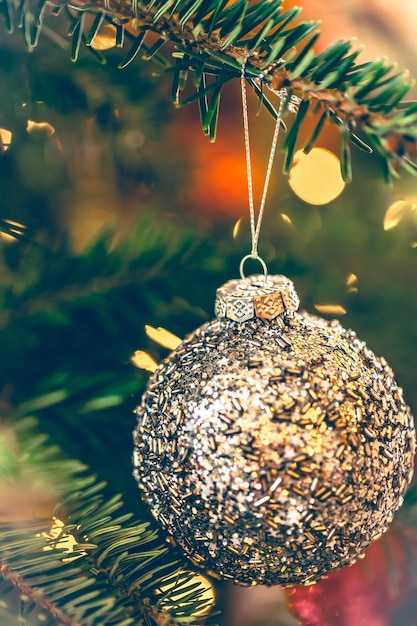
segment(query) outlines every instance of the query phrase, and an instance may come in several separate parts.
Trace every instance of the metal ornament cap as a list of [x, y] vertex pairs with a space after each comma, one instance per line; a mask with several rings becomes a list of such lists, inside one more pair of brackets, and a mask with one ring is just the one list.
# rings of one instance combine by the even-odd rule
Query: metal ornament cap
[[240, 279], [230, 280], [218, 289], [216, 294], [215, 309], [216, 317], [221, 318], [225, 317], [238, 322], [244, 322], [255, 317], [272, 320], [278, 317], [290, 316], [299, 308], [299, 298], [291, 280], [282, 275], [262, 275], [256, 274]]

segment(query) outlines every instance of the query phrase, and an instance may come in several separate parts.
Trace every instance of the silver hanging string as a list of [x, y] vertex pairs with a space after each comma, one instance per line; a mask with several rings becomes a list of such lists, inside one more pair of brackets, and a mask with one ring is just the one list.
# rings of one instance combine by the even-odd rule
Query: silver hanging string
[[263, 190], [260, 206], [257, 219], [256, 220], [255, 214], [250, 145], [248, 112], [245, 71], [246, 61], [242, 64], [241, 77], [241, 89], [245, 150], [246, 160], [248, 189], [250, 220], [251, 238], [251, 253], [245, 256], [242, 260], [240, 266], [240, 273], [242, 278], [245, 278], [243, 268], [245, 261], [249, 258], [260, 261], [266, 279], [268, 271], [265, 261], [258, 255], [258, 244], [267, 195], [280, 128], [281, 120], [286, 100], [285, 97], [280, 97], [280, 103], [275, 126]]

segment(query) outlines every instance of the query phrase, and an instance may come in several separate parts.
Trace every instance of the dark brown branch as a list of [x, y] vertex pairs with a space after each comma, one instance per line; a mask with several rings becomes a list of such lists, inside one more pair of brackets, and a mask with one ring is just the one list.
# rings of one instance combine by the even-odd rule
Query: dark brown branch
[[49, 614], [56, 618], [64, 624], [70, 626], [83, 626], [79, 622], [64, 614], [56, 605], [46, 598], [39, 595], [36, 590], [24, 582], [21, 576], [15, 573], [7, 566], [0, 563], [0, 576], [9, 581], [38, 606], [49, 612]]

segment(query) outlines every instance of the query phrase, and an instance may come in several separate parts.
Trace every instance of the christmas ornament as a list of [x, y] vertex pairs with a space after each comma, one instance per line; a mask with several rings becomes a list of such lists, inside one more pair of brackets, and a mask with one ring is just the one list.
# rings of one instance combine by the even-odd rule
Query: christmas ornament
[[[258, 255], [257, 246], [285, 95], [280, 93], [281, 99], [258, 218], [255, 223], [250, 157], [244, 67], [242, 71], [242, 94], [252, 240], [252, 252], [242, 259], [240, 269], [241, 279], [230, 281], [217, 290], [215, 309], [217, 318], [194, 331], [166, 358], [151, 377], [137, 413], [139, 422], [135, 431], [134, 473], [150, 510], [196, 565], [239, 584], [312, 584], [328, 572], [353, 563], [367, 546], [385, 531], [401, 502], [412, 475], [415, 436], [412, 416], [385, 360], [377, 358], [351, 330], [307, 313], [298, 313], [299, 300], [291, 281], [283, 276], [269, 276], [265, 262]], [[244, 264], [249, 257], [262, 263], [263, 275], [244, 277]]]
[[242, 584], [304, 584], [316, 581], [327, 572], [353, 563], [369, 544], [385, 531], [402, 499], [412, 475], [414, 447], [413, 419], [385, 359], [378, 359], [352, 331], [307, 313], [294, 313], [298, 300], [291, 282], [282, 276], [256, 276], [227, 283], [217, 291], [216, 309], [218, 318], [197, 329], [165, 360], [151, 378], [138, 412], [138, 425], [135, 435], [135, 475], [152, 512], [195, 563]]

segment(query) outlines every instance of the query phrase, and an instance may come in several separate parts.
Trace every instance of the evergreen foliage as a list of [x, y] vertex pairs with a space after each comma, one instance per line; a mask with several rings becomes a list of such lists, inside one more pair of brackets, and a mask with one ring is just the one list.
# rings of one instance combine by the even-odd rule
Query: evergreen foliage
[[[230, 3], [225, 0], [152, 0], [148, 3], [126, 0], [115, 7], [107, 0], [68, 2], [53, 6], [43, 0], [33, 9], [28, 0], [15, 4], [17, 0], [1, 0], [6, 28], [10, 33], [16, 26], [22, 28], [28, 49], [32, 50], [37, 45], [42, 28], [50, 23], [51, 18], [63, 13], [69, 26], [68, 33], [71, 38], [71, 60], [77, 61], [82, 46], [87, 47], [103, 64], [106, 58], [91, 46], [104, 21], [114, 24], [116, 31], [116, 45], [128, 51], [118, 67], [125, 68], [142, 51], [144, 59], [158, 59], [163, 67], [162, 72], [172, 74], [172, 97], [177, 106], [198, 100], [203, 132], [215, 140], [222, 88], [226, 82], [240, 75], [242, 64], [246, 59], [246, 76], [264, 104], [276, 117], [276, 110], [264, 93], [264, 85], [276, 92], [285, 87], [289, 99], [294, 93], [303, 100], [285, 144], [285, 172], [291, 167], [299, 129], [307, 112], [317, 118], [314, 131], [303, 147], [308, 152], [315, 143], [325, 123], [335, 124], [341, 131], [341, 163], [344, 180], [351, 181], [350, 143], [368, 151], [375, 150], [379, 155], [387, 183], [403, 169], [414, 174], [417, 168], [415, 161], [417, 136], [417, 103], [404, 101], [412, 83], [406, 71], [397, 72], [394, 65], [383, 58], [365, 63], [356, 63], [360, 48], [356, 48], [353, 41], [339, 40], [317, 55], [313, 49], [319, 36], [317, 22], [299, 22], [299, 8], [283, 9], [283, 2], [236, 0]], [[170, 61], [160, 53], [167, 42], [172, 44]], [[181, 93], [187, 88], [194, 92], [181, 100]], [[188, 81], [190, 71], [194, 76]]]
[[[6, 510], [0, 523], [1, 548], [0, 567], [2, 599], [7, 599], [10, 591], [10, 605], [0, 607], [4, 612], [18, 604], [20, 617], [26, 620], [35, 611], [37, 623], [77, 626], [112, 625], [123, 626], [158, 623], [175, 624], [188, 624], [197, 611], [205, 608], [205, 601], [200, 599], [205, 587], [194, 581], [192, 572], [182, 570], [174, 549], [169, 550], [158, 535], [158, 531], [149, 528], [149, 523], [133, 523], [131, 514], [120, 510], [123, 506], [120, 496], [104, 497], [103, 491], [106, 485], [86, 473], [86, 467], [79, 462], [64, 459], [58, 448], [45, 445], [45, 436], [36, 434], [36, 421], [27, 418], [17, 421], [14, 431], [16, 442], [10, 440], [10, 433], [3, 430], [0, 442], [2, 457], [8, 448], [15, 456], [7, 462], [9, 476], [3, 478], [9, 481], [12, 488], [24, 481], [46, 482], [49, 498], [59, 500], [59, 505], [55, 506], [54, 517], [63, 523], [57, 536], [50, 537], [51, 519], [41, 519], [36, 522], [10, 521]], [[73, 541], [68, 548], [69, 537]]]
[[[181, 265], [193, 248], [198, 257], [210, 251], [205, 243], [199, 251], [186, 229], [163, 225], [153, 216], [144, 216], [129, 238], [109, 256], [111, 235], [103, 235], [82, 255], [73, 254], [65, 238], [55, 250], [45, 233], [20, 240], [20, 258], [15, 265], [5, 249], [1, 261], [1, 375], [0, 474], [3, 480], [0, 489], [0, 617], [5, 625], [45, 623], [49, 626], [159, 625], [170, 626], [202, 623], [195, 613], [203, 612], [207, 602], [201, 596], [206, 591], [177, 549], [166, 541], [155, 522], [141, 506], [132, 471], [129, 451], [120, 465], [120, 451], [131, 448], [132, 410], [147, 376], [130, 365], [133, 334], [120, 337], [121, 326], [135, 331], [137, 312], [152, 320], [152, 309], [162, 310], [165, 306], [162, 276], [170, 263]], [[112, 488], [88, 473], [85, 464], [70, 458], [55, 445], [51, 446], [42, 431], [48, 431], [55, 442], [98, 465], [112, 482]], [[65, 523], [58, 536], [48, 537], [54, 517]], [[116, 486], [123, 490], [135, 513], [131, 513], [112, 489]], [[9, 494], [25, 492], [34, 509], [12, 499]], [[22, 345], [27, 347], [26, 357], [35, 366], [22, 370]], [[98, 344], [96, 373], [92, 374], [92, 351]], [[143, 328], [138, 326], [135, 345], [145, 342]], [[116, 427], [123, 415], [130, 424], [126, 429]], [[109, 449], [117, 449], [110, 465], [107, 457]], [[6, 399], [9, 382], [13, 381], [12, 398]], [[142, 288], [153, 280], [154, 290]], [[105, 279], [96, 280], [105, 266]], [[62, 288], [51, 292], [51, 286], [59, 283]], [[213, 246], [206, 265], [212, 265]], [[73, 542], [68, 556], [68, 537]], [[114, 317], [120, 317], [118, 325], [114, 326]]]

